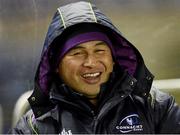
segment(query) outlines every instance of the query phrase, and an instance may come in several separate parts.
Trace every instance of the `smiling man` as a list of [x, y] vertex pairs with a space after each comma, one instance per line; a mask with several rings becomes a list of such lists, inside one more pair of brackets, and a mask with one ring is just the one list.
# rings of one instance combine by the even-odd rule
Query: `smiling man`
[[152, 87], [153, 76], [147, 68], [139, 51], [128, 40], [123, 37], [119, 31], [106, 16], [93, 5], [87, 2], [76, 2], [60, 7], [55, 14], [48, 31], [45, 41], [39, 65], [36, 74], [33, 94], [28, 99], [32, 109], [24, 115], [10, 133], [21, 134], [97, 134], [147, 134], [180, 133], [180, 109], [173, 97]]
[[[107, 82], [111, 73], [113, 69], [113, 60], [110, 48], [109, 49], [108, 44], [109, 40], [107, 43], [105, 41], [109, 39], [103, 34], [101, 33], [97, 33], [93, 32], [95, 33], [85, 33], [86, 37], [87, 38], [82, 41], [76, 41], [76, 42], [81, 44], [79, 44], [66, 53], [64, 57], [60, 60], [59, 66], [57, 72], [58, 72], [60, 77], [64, 82], [66, 84], [79, 93], [83, 94], [86, 97], [94, 104], [96, 103], [97, 97], [100, 91], [100, 87], [103, 83]], [[98, 34], [105, 37], [105, 38], [100, 40], [105, 40], [104, 42], [99, 40], [99, 41], [94, 39], [99, 39], [98, 38]], [[84, 34], [78, 36], [78, 39], [80, 36], [84, 36]], [[95, 36], [93, 40], [92, 38], [93, 36]], [[77, 37], [74, 37], [74, 39], [77, 38]]]

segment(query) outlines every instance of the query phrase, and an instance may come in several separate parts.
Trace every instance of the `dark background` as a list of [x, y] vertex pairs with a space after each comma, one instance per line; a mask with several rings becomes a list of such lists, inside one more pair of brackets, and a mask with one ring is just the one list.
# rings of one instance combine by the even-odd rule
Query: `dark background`
[[[3, 130], [0, 129], [0, 133], [6, 133], [11, 126], [13, 108], [19, 96], [27, 90], [33, 89], [34, 74], [38, 63], [45, 36], [50, 22], [54, 13], [58, 7], [68, 3], [78, 1], [76, 0], [0, 0], [0, 97], [0, 103], [2, 107], [3, 115]], [[134, 44], [141, 52], [148, 67], [156, 77], [155, 79], [163, 79], [180, 78], [180, 62], [179, 58], [180, 54], [180, 0], [91, 0], [91, 2], [96, 4], [113, 22], [120, 30], [127, 39]], [[179, 101], [178, 93], [180, 96], [180, 91], [177, 90], [172, 92], [176, 97]]]

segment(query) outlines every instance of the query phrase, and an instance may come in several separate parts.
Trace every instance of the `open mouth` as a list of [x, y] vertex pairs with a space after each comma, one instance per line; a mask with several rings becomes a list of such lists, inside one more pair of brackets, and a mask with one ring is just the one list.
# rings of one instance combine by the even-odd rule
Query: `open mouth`
[[85, 78], [91, 77], [89, 78], [93, 77], [97, 77], [100, 76], [101, 72], [97, 72], [95, 73], [88, 73], [83, 75], [84, 79]]
[[92, 73], [86, 73], [82, 75], [83, 80], [87, 83], [90, 84], [94, 84], [99, 82], [100, 81], [100, 77], [102, 73], [103, 72], [96, 72]]

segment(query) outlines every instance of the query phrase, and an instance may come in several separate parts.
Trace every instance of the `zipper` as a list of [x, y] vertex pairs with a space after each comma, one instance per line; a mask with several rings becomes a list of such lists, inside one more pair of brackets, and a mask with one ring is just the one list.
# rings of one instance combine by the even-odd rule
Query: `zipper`
[[[98, 111], [98, 113], [94, 120], [94, 133], [95, 133], [99, 132], [95, 130], [98, 130], [96, 129], [100, 121], [102, 121], [102, 120], [109, 112], [110, 111], [119, 104], [127, 97], [131, 94], [133, 86], [130, 84], [133, 80], [132, 79], [128, 77], [129, 78], [124, 78], [127, 77], [125, 73], [122, 78], [115, 84], [111, 90], [115, 92], [117, 94], [112, 94], [111, 92], [111, 97], [109, 97], [104, 101], [103, 102], [100, 107]], [[123, 89], [125, 90], [123, 90], [122, 89], [122, 93], [121, 93], [121, 90], [118, 90], [119, 88], [118, 89], [119, 85], [123, 82], [121, 81], [125, 81], [122, 83], [126, 83], [127, 84], [126, 88]], [[123, 92], [123, 91], [126, 91], [127, 92]]]
[[[99, 134], [97, 129], [98, 127], [98, 126], [102, 120], [106, 115], [110, 111], [116, 106], [124, 99], [129, 95], [123, 95], [119, 96], [119, 95], [115, 97], [111, 99], [110, 99], [108, 103], [105, 103], [101, 109], [101, 111], [96, 115], [94, 115], [93, 124], [93, 133], [95, 134]], [[113, 105], [110, 105], [111, 102]], [[107, 106], [108, 104], [108, 108]]]
[[92, 130], [93, 134], [96, 134], [97, 120], [97, 115], [95, 115], [95, 113], [92, 109], [91, 113], [93, 117], [93, 121], [92, 124], [93, 122], [92, 126]]
[[99, 113], [98, 118], [99, 120], [101, 118], [111, 110], [117, 105], [124, 99], [129, 95], [119, 95], [121, 96], [118, 95], [116, 96], [115, 97], [111, 99], [110, 98], [108, 102], [104, 104]]

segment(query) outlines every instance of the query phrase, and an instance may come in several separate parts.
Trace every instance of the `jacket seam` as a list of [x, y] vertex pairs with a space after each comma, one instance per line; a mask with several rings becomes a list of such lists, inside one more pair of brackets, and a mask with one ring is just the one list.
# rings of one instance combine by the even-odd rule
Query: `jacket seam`
[[29, 119], [29, 124], [31, 128], [36, 135], [38, 135], [37, 131], [35, 129], [32, 123], [32, 118], [31, 120], [32, 116], [31, 118], [32, 114]]

